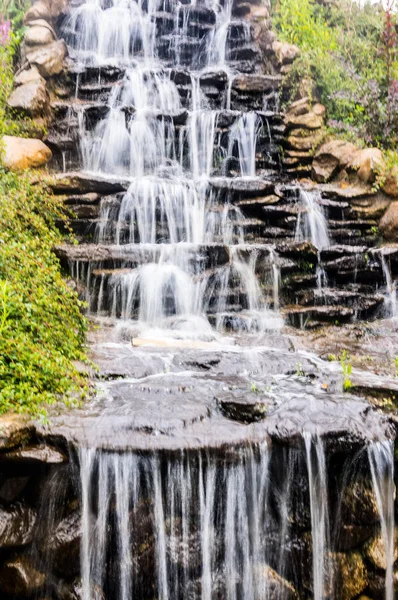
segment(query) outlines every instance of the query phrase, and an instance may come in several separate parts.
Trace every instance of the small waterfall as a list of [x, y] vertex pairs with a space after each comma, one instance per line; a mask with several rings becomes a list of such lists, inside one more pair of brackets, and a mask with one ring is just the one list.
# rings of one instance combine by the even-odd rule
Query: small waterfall
[[386, 305], [390, 316], [394, 318], [398, 316], [398, 292], [396, 284], [392, 277], [391, 271], [386, 259], [386, 258], [382, 252], [380, 252], [380, 256], [383, 273], [386, 284], [386, 288], [387, 296]]
[[330, 241], [327, 220], [321, 204], [320, 192], [307, 191], [302, 189], [299, 192], [299, 200], [301, 209], [298, 214], [295, 237], [296, 241], [301, 241], [308, 240], [318, 249], [326, 248], [330, 246]]
[[394, 582], [393, 577], [394, 555], [394, 502], [395, 496], [394, 473], [394, 441], [386, 440], [368, 445], [368, 455], [376, 498], [381, 521], [381, 530], [383, 539], [387, 569], [386, 570], [386, 589], [385, 596], [386, 600], [394, 600]]
[[[92, 600], [92, 589], [107, 582], [107, 594], [116, 600], [129, 600], [141, 591], [155, 587], [159, 598], [166, 600], [177, 598], [198, 598], [211, 600], [218, 583], [224, 588], [223, 597], [227, 600], [236, 600], [241, 597], [251, 600], [267, 596], [267, 582], [264, 575], [267, 559], [266, 539], [262, 534], [267, 519], [269, 451], [266, 444], [238, 450], [233, 463], [217, 460], [204, 453], [195, 458], [184, 454], [166, 463], [158, 455], [140, 456], [130, 453], [102, 453], [93, 449], [81, 449], [80, 454], [80, 466], [83, 510], [81, 554], [82, 558], [83, 600]], [[140, 571], [140, 564], [147, 560], [155, 560], [154, 581], [143, 580]]]
[[256, 177], [256, 153], [257, 139], [261, 123], [258, 115], [252, 111], [241, 116], [234, 125], [231, 130], [228, 152], [228, 156], [233, 156], [234, 149], [236, 146], [240, 167], [240, 173], [242, 177]]
[[329, 579], [328, 583], [331, 589], [330, 572], [327, 555], [329, 543], [328, 544], [329, 521], [328, 514], [327, 479], [325, 453], [323, 443], [320, 436], [304, 433], [307, 464], [309, 483], [311, 518], [312, 544], [313, 574], [313, 594], [314, 600], [323, 600], [325, 597], [325, 574], [329, 573]]

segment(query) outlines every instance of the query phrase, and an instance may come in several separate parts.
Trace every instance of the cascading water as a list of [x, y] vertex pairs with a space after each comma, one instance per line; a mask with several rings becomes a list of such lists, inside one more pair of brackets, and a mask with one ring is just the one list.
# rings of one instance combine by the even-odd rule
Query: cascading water
[[387, 296], [386, 303], [386, 307], [389, 314], [392, 318], [398, 317], [398, 292], [396, 282], [393, 280], [390, 269], [385, 256], [381, 253], [380, 255], [383, 273], [385, 279]]
[[[368, 450], [387, 558], [386, 582], [387, 600], [393, 599], [393, 476], [391, 447], [385, 442], [370, 443], [361, 430], [370, 415], [365, 403], [338, 418], [347, 398], [329, 398], [316, 379], [319, 365], [308, 360], [306, 376], [290, 350], [279, 350], [271, 331], [282, 327], [280, 291], [293, 264], [271, 236], [279, 236], [278, 228], [268, 231], [261, 220], [245, 216], [244, 209], [252, 203], [262, 212], [269, 204], [260, 194], [271, 187], [264, 166], [263, 138], [273, 143], [265, 98], [245, 112], [235, 109], [236, 83], [246, 90], [244, 57], [239, 71], [239, 56], [250, 56], [250, 24], [236, 17], [231, 0], [192, 3], [127, 1], [106, 3], [93, 1], [72, 8], [63, 28], [78, 72], [76, 88], [82, 169], [95, 180], [122, 183], [117, 192], [103, 196], [91, 231], [97, 258], [72, 262], [72, 278], [85, 282], [89, 311], [101, 324], [106, 343], [97, 344], [97, 351], [122, 353], [109, 367], [92, 411], [96, 436], [79, 439], [78, 463], [82, 514], [81, 567], [83, 600], [216, 600], [291, 600], [305, 598], [340, 600], [332, 565], [341, 557], [333, 544], [334, 507], [337, 494], [330, 493], [330, 481], [337, 476], [328, 454], [328, 432], [344, 446], [344, 431]], [[318, 193], [301, 190], [295, 241], [309, 240], [320, 251], [330, 246], [327, 220]], [[82, 98], [91, 94], [90, 84], [81, 83], [86, 70], [101, 74], [105, 64], [118, 80], [101, 90], [101, 110], [95, 124]], [[250, 334], [270, 332], [267, 351], [223, 341], [220, 332], [238, 332], [240, 341], [263, 339]], [[143, 353], [137, 374], [137, 348], [149, 342], [173, 348], [175, 340], [188, 352]], [[282, 200], [275, 210], [289, 224], [295, 209], [287, 212]], [[320, 266], [317, 271], [319, 287], [325, 285], [326, 275]], [[119, 364], [126, 359], [126, 376], [119, 382]], [[334, 459], [344, 475], [339, 446]], [[265, 83], [255, 74], [255, 87]], [[365, 584], [352, 598], [365, 591]], [[289, 231], [294, 238], [294, 221]]]

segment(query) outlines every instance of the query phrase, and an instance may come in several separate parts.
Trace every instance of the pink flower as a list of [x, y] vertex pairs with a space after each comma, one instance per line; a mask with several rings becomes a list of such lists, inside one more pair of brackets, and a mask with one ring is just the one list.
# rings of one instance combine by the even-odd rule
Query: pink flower
[[7, 45], [10, 40], [10, 38], [11, 24], [9, 20], [4, 20], [1, 16], [0, 18], [0, 45], [5, 46]]

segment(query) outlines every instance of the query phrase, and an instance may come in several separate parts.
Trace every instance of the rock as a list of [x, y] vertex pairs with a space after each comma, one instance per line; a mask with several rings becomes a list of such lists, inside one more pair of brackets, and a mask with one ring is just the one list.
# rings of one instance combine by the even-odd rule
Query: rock
[[37, 68], [38, 67], [33, 66], [20, 72], [14, 79], [14, 83], [15, 87], [30, 83], [41, 82], [45, 85], [45, 80], [41, 76]]
[[386, 178], [385, 182], [382, 187], [382, 190], [388, 195], [394, 198], [398, 198], [398, 166], [395, 166]]
[[37, 168], [45, 166], [52, 157], [52, 152], [42, 141], [35, 139], [29, 139], [7, 136], [3, 136], [4, 150], [3, 163], [6, 168], [13, 170], [23, 170], [31, 168]]
[[380, 519], [376, 496], [371, 481], [361, 478], [348, 485], [343, 494], [341, 508], [342, 522], [350, 524], [356, 524], [369, 526], [369, 524], [378, 522]]
[[41, 444], [43, 445], [24, 447], [5, 454], [0, 454], [0, 462], [4, 461], [8, 462], [19, 463], [42, 464], [61, 464], [67, 462], [67, 457], [62, 453], [56, 449], [47, 445]]
[[275, 40], [272, 47], [279, 65], [285, 65], [292, 64], [300, 55], [300, 50], [297, 46]]
[[94, 175], [92, 176], [77, 172], [70, 172], [72, 173], [58, 174], [56, 177], [49, 181], [49, 184], [55, 193], [69, 194], [67, 193], [76, 194], [97, 193], [108, 194], [121, 192], [127, 190], [128, 186], [128, 181], [108, 181], [103, 177]]
[[0, 589], [3, 593], [8, 594], [13, 597], [29, 597], [43, 587], [46, 580], [45, 575], [37, 570], [34, 566], [30, 558], [25, 556], [20, 556], [5, 562], [0, 569]]
[[325, 106], [320, 103], [317, 103], [313, 105], [311, 110], [312, 110], [313, 113], [318, 116], [325, 117], [326, 113], [326, 109]]
[[63, 40], [59, 40], [50, 44], [27, 53], [27, 59], [31, 65], [36, 65], [41, 75], [46, 79], [55, 75], [59, 75], [63, 71], [64, 65], [64, 60], [67, 55], [67, 50], [65, 42]]
[[[386, 590], [385, 579], [384, 575], [371, 573], [369, 581], [368, 590], [372, 600], [386, 600]], [[395, 571], [393, 575], [393, 581], [394, 593], [397, 594], [398, 592], [398, 573]], [[365, 600], [369, 600], [366, 597]]]
[[[378, 569], [386, 571], [387, 565], [385, 552], [385, 548], [382, 533], [380, 532], [365, 546], [365, 555], [368, 560]], [[394, 535], [394, 563], [398, 558], [398, 528], [395, 528]]]
[[55, 41], [56, 37], [49, 28], [41, 25], [34, 25], [29, 27], [25, 35], [24, 42], [27, 46], [45, 46]]
[[343, 524], [340, 528], [338, 538], [336, 542], [336, 546], [339, 551], [344, 551], [351, 550], [360, 546], [371, 537], [374, 531], [374, 527], [368, 527], [359, 525], [355, 525]]
[[356, 552], [350, 553], [330, 553], [329, 557], [330, 561], [330, 571], [332, 574], [332, 580], [326, 583], [331, 593], [325, 595], [328, 597], [332, 595], [332, 589], [338, 591], [338, 600], [352, 600], [365, 590], [368, 584], [368, 576], [366, 568], [362, 558], [360, 554]]
[[268, 565], [260, 565], [254, 567], [254, 578], [258, 581], [260, 590], [262, 589], [266, 590], [265, 596], [260, 595], [257, 600], [265, 600], [268, 598], [282, 598], [285, 600], [295, 600], [299, 597], [295, 589], [292, 584], [282, 577]]
[[220, 394], [216, 399], [221, 411], [223, 415], [232, 420], [247, 424], [260, 421], [266, 417], [268, 410], [275, 402], [275, 398], [261, 389], [257, 390], [248, 390], [246, 394], [240, 390], [234, 390], [224, 395]]
[[387, 210], [381, 220], [379, 226], [380, 231], [385, 239], [388, 241], [396, 242], [398, 239], [398, 201], [394, 201], [396, 202], [391, 202]]
[[23, 444], [24, 443], [28, 443], [32, 438], [34, 431], [33, 425], [27, 418], [20, 415], [7, 414], [0, 416], [0, 450], [7, 450]]
[[293, 136], [293, 134], [289, 136], [287, 141], [292, 149], [300, 151], [306, 150], [308, 151], [316, 148], [318, 144], [322, 141], [323, 136], [323, 132], [317, 132], [309, 135], [303, 136], [296, 135], [295, 131]]
[[[56, 596], [57, 600], [83, 600], [84, 596], [81, 581], [82, 580], [78, 579], [71, 583], [60, 582], [60, 583], [57, 587], [57, 591]], [[90, 600], [105, 600], [105, 594], [98, 585], [91, 584], [90, 595]]]
[[363, 150], [358, 151], [350, 166], [357, 171], [357, 176], [362, 182], [371, 184], [375, 182], [377, 174], [383, 166], [384, 162], [382, 152], [377, 148], [368, 148]]
[[321, 183], [329, 181], [335, 176], [340, 169], [344, 169], [355, 160], [358, 150], [354, 144], [340, 140], [332, 140], [322, 145], [317, 151], [313, 162], [312, 173], [313, 177], [317, 182]]
[[36, 514], [29, 508], [18, 503], [6, 509], [0, 509], [0, 549], [23, 546], [29, 543], [33, 540], [33, 532], [36, 520]]
[[50, 549], [54, 562], [56, 570], [64, 576], [68, 577], [79, 574], [80, 562], [81, 524], [81, 515], [77, 512], [70, 515], [58, 525], [52, 536], [50, 544]]
[[29, 24], [33, 21], [40, 19], [42, 19], [48, 22], [54, 22], [60, 15], [66, 11], [67, 5], [67, 0], [37, 0], [28, 10], [25, 15], [24, 19], [24, 23]]
[[294, 128], [301, 127], [312, 130], [319, 129], [323, 126], [323, 118], [313, 112], [308, 112], [302, 115], [294, 116], [287, 115], [286, 123], [289, 127]]
[[[33, 117], [44, 114], [48, 111], [50, 99], [46, 87], [45, 82], [43, 78], [22, 84], [15, 88], [8, 99], [8, 105], [12, 109], [26, 113], [30, 116]], [[35, 73], [30, 73], [24, 78], [31, 78], [36, 77]]]
[[9, 503], [15, 501], [19, 496], [26, 486], [30, 480], [30, 477], [8, 477], [5, 481], [0, 484], [0, 500], [4, 502]]

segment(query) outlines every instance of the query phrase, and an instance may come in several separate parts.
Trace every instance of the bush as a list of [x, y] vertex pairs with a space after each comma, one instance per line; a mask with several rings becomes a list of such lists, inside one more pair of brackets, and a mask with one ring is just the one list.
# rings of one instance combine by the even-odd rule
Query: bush
[[332, 129], [351, 138], [359, 138], [369, 143], [392, 148], [396, 144], [398, 113], [397, 88], [398, 68], [395, 37], [395, 18], [390, 11], [385, 11], [377, 4], [366, 4], [362, 7], [354, 0], [337, 0], [332, 4], [318, 4], [313, 0], [280, 0], [274, 3], [274, 22], [281, 38], [300, 47], [302, 55], [296, 62], [290, 75], [290, 84], [294, 92], [295, 84], [305, 77], [310, 77], [316, 83], [316, 90], [322, 103], [326, 106]]
[[51, 403], [62, 397], [64, 400], [80, 391], [85, 382], [74, 366], [73, 361], [86, 359], [83, 350], [87, 323], [81, 313], [82, 305], [62, 277], [58, 260], [53, 252], [53, 246], [61, 241], [61, 236], [56, 226], [56, 219], [63, 219], [60, 201], [41, 186], [32, 185], [29, 175], [13, 174], [0, 171], [0, 413], [10, 410], [38, 413], [43, 412], [42, 403]]

